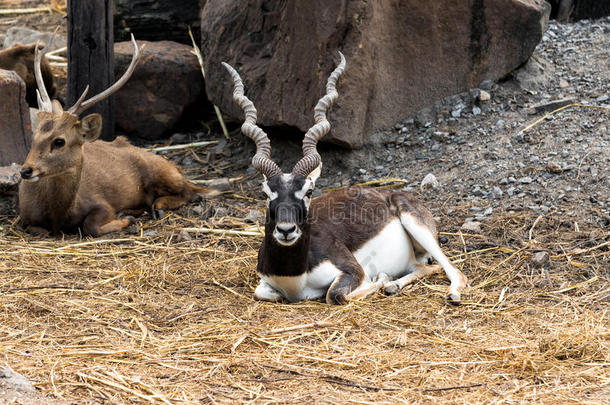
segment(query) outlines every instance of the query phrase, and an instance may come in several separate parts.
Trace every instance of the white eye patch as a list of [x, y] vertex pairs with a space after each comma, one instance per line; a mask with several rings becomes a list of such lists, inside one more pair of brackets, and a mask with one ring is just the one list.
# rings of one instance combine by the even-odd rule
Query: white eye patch
[[299, 190], [294, 193], [295, 197], [299, 199], [306, 200], [307, 204], [311, 198], [307, 195], [308, 193], [309, 192], [313, 190], [314, 185], [312, 181], [308, 178], [305, 182], [301, 190]]
[[262, 184], [263, 189], [264, 193], [268, 196], [269, 200], [271, 201], [275, 199], [279, 196], [277, 192], [273, 192], [268, 185], [266, 181], [265, 180]]

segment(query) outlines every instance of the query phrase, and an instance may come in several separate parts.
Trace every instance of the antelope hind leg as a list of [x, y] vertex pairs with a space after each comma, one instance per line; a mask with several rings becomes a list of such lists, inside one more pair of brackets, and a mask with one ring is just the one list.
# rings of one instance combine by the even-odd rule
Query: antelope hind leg
[[436, 273], [441, 273], [442, 268], [439, 264], [434, 265], [414, 264], [415, 269], [412, 272], [400, 278], [387, 282], [384, 286], [384, 292], [389, 295], [397, 293], [401, 290], [407, 285], [413, 283], [418, 280], [429, 276]]
[[416, 241], [440, 264], [450, 280], [451, 284], [448, 290], [448, 294], [447, 298], [450, 302], [457, 303], [461, 300], [461, 292], [468, 284], [468, 278], [453, 265], [442, 251], [436, 239], [436, 236], [425, 226], [421, 224], [413, 214], [403, 212], [400, 216], [401, 223], [410, 236]]

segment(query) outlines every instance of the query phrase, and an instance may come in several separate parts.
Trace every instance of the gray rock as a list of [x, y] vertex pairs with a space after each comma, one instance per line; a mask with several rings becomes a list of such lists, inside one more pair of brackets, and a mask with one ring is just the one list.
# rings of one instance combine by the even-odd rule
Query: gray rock
[[8, 166], [0, 166], [0, 194], [11, 192], [16, 190], [20, 180], [19, 167], [18, 165], [13, 163], [12, 165]]
[[478, 233], [482, 232], [481, 231], [481, 223], [477, 221], [467, 221], [461, 226], [461, 230], [469, 232]]
[[[44, 44], [48, 44], [52, 36], [52, 33], [38, 31], [25, 27], [18, 27], [9, 28], [3, 42], [3, 46], [5, 49], [17, 44], [31, 44], [39, 41]], [[62, 48], [67, 46], [67, 39], [61, 35], [56, 35], [50, 48], [50, 51]]]
[[265, 213], [259, 210], [255, 209], [250, 209], [245, 218], [244, 219], [245, 222], [250, 223], [256, 223], [261, 224], [265, 222]]
[[485, 90], [481, 90], [478, 96], [478, 100], [481, 101], [486, 102], [484, 101], [489, 101], [491, 98], [490, 94], [486, 91]]
[[498, 186], [494, 186], [489, 194], [491, 198], [498, 199], [502, 197], [503, 193], [503, 192]]
[[604, 102], [608, 100], [609, 98], [609, 96], [605, 94], [603, 95], [602, 95], [596, 98], [596, 101], [599, 102]]
[[436, 188], [440, 185], [434, 174], [430, 173], [428, 173], [424, 178], [421, 183], [420, 185], [420, 189], [424, 190], [432, 188]]
[[523, 184], [529, 184], [533, 182], [533, 179], [531, 177], [527, 176], [519, 179], [519, 182]]
[[530, 261], [533, 267], [537, 268], [541, 268], [546, 266], [548, 265], [550, 261], [550, 257], [548, 252], [544, 251], [540, 251], [540, 252], [535, 253], [532, 257]]
[[491, 90], [493, 86], [494, 82], [491, 80], [484, 80], [479, 84], [478, 88], [482, 90]]
[[475, 106], [475, 107], [472, 108], [472, 114], [476, 116], [481, 114], [481, 110], [480, 108]]
[[2, 368], [0, 371], [0, 386], [6, 389], [12, 389], [12, 390], [24, 393], [35, 393], [36, 389], [28, 379], [10, 369], [6, 368]]

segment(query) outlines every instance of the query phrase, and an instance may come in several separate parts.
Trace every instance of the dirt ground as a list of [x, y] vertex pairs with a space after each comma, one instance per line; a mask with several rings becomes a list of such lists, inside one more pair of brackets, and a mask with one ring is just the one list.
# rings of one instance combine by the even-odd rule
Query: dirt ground
[[[262, 238], [260, 216], [264, 206], [258, 176], [248, 167], [254, 147], [231, 126], [231, 139], [225, 142], [213, 121], [172, 137], [174, 143], [213, 138], [218, 145], [167, 153], [193, 179], [232, 178], [232, 189], [217, 199], [193, 203], [156, 221], [147, 213], [128, 232], [92, 239], [72, 235], [44, 238], [27, 235], [16, 223], [17, 214], [7, 198], [0, 214], [0, 363], [27, 377], [38, 389], [36, 398], [0, 399], [0, 403], [180, 403], [480, 403], [601, 404], [610, 402], [610, 200], [608, 113], [610, 19], [561, 25], [553, 23], [529, 65], [501, 83], [482, 85], [492, 98], [484, 102], [476, 91], [453, 97], [372, 136], [369, 144], [360, 151], [346, 152], [326, 145], [320, 149], [325, 164], [319, 190], [380, 179], [400, 179], [386, 184], [413, 191], [428, 204], [438, 218], [445, 252], [472, 282], [460, 307], [449, 306], [442, 300], [448, 281], [441, 275], [419, 282], [395, 296], [374, 295], [362, 301], [332, 307], [320, 302], [273, 304], [254, 301], [256, 254]], [[60, 13], [44, 16], [0, 17], [0, 34], [11, 25], [24, 24], [47, 30], [61, 20]], [[297, 159], [298, 138], [281, 141], [279, 133], [272, 136], [274, 158], [286, 169]], [[526, 131], [522, 130], [547, 114], [531, 107], [565, 98], [587, 107], [573, 106], [549, 116]], [[437, 188], [420, 189], [421, 180], [431, 172], [439, 181]], [[551, 260], [539, 267], [531, 258], [538, 252], [547, 252]], [[14, 2], [33, 7], [42, 2]], [[464, 222], [479, 224], [465, 230]]]

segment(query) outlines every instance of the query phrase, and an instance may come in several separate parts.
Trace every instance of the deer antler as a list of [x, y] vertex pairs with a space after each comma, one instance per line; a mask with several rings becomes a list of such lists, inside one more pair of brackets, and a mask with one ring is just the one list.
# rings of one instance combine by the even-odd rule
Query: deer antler
[[302, 146], [303, 156], [295, 165], [292, 172], [306, 177], [315, 169], [321, 165], [321, 157], [317, 151], [317, 142], [329, 132], [330, 128], [330, 124], [326, 117], [326, 113], [336, 100], [339, 97], [335, 87], [338, 79], [342, 74], [346, 65], [346, 61], [343, 54], [339, 52], [341, 60], [339, 64], [331, 74], [328, 79], [326, 87], [326, 95], [319, 100], [314, 110], [314, 115], [315, 125], [308, 130], [304, 137]]
[[252, 160], [252, 164], [255, 169], [269, 178], [282, 173], [278, 165], [271, 160], [271, 145], [267, 135], [261, 128], [256, 125], [257, 113], [255, 106], [244, 94], [244, 87], [240, 77], [236, 70], [226, 63], [221, 63], [228, 71], [232, 78], [234, 85], [233, 99], [242, 109], [245, 115], [245, 119], [241, 129], [242, 133], [250, 138], [255, 142], [257, 150], [255, 155]]
[[51, 46], [59, 27], [57, 27], [51, 37], [47, 45], [39, 52], [39, 41], [37, 41], [35, 48], [35, 52], [34, 69], [36, 81], [38, 89], [36, 90], [39, 110], [46, 112], [52, 112], [52, 103], [49, 96], [45, 86], [41, 71], [41, 61], [44, 56], [48, 51]]
[[134, 51], [131, 62], [124, 75], [110, 87], [97, 95], [85, 101], [84, 100], [89, 89], [88, 85], [82, 94], [73, 106], [68, 109], [67, 112], [77, 116], [84, 111], [90, 108], [97, 103], [107, 98], [119, 90], [129, 79], [133, 73], [141, 55], [141, 51], [145, 48], [145, 44], [138, 48], [138, 46], [132, 33], [131, 39], [134, 49]]

